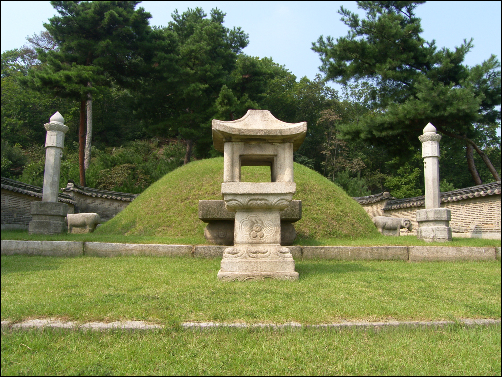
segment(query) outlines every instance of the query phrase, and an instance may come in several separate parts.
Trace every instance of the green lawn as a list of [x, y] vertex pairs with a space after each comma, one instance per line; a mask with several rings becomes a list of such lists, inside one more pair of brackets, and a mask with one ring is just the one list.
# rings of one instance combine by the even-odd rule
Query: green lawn
[[342, 330], [300, 329], [271, 330], [267, 329], [213, 329], [201, 331], [169, 329], [146, 332], [108, 331], [104, 332], [56, 330], [2, 331], [2, 375], [232, 375], [468, 375], [501, 375], [501, 327], [497, 326], [465, 328], [457, 324], [443, 328], [420, 328], [414, 329], [398, 328]]
[[1, 319], [19, 320], [30, 317], [59, 317], [82, 321], [146, 320], [162, 324], [178, 324], [184, 321], [267, 322], [283, 323], [293, 321], [310, 324], [362, 319], [369, 320], [449, 320], [459, 318], [500, 318], [500, 261], [478, 262], [445, 262], [411, 263], [400, 261], [347, 261], [319, 260], [297, 261], [295, 266], [301, 278], [297, 282], [270, 280], [239, 282], [221, 282], [216, 278], [221, 258], [209, 259], [185, 257], [123, 257], [109, 258], [87, 257], [67, 258], [24, 256], [2, 256], [2, 288]]
[[284, 323], [293, 321], [305, 324], [314, 324], [361, 320], [376, 321], [399, 320], [456, 320], [464, 318], [501, 318], [501, 261], [475, 262], [334, 261], [330, 260], [297, 261], [295, 266], [301, 277], [296, 282], [271, 280], [240, 282], [220, 282], [216, 277], [221, 259], [141, 257], [96, 258], [90, 257], [63, 258], [18, 255], [1, 257], [1, 320], [21, 321], [30, 318], [57, 318], [81, 323], [93, 321], [141, 320], [164, 325], [162, 330], [132, 332], [119, 330], [101, 332], [54, 329], [34, 330], [2, 330], [2, 375], [159, 375], [185, 374], [196, 375], [322, 375], [350, 374], [361, 375], [500, 375], [501, 355], [500, 325], [466, 327], [460, 324], [434, 328], [331, 329], [312, 328], [260, 329], [225, 328], [198, 330], [180, 328], [181, 322], [200, 321], [263, 323]]

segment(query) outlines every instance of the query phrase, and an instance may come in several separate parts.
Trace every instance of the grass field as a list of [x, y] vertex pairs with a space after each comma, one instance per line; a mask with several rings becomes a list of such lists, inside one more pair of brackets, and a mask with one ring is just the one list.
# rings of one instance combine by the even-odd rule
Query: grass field
[[500, 375], [501, 351], [500, 325], [467, 327], [459, 324], [438, 328], [324, 329], [314, 328], [289, 329], [225, 328], [198, 330], [180, 328], [180, 324], [186, 321], [207, 322], [284, 323], [293, 321], [305, 324], [313, 324], [360, 320], [377, 321], [400, 320], [457, 320], [463, 318], [501, 318], [501, 261], [479, 262], [441, 262], [411, 263], [396, 261], [334, 261], [322, 260], [298, 261], [295, 266], [301, 277], [295, 282], [269, 280], [245, 282], [219, 282], [216, 277], [221, 259], [135, 257], [95, 258], [90, 257], [64, 258], [25, 256], [2, 256], [2, 285], [1, 312], [2, 320], [20, 321], [29, 318], [58, 318], [82, 323], [92, 321], [141, 320], [164, 325], [165, 329], [134, 332], [119, 330], [101, 332], [54, 329], [32, 330], [2, 330], [2, 375], [171, 375], [175, 374], [206, 375], [339, 375]]
[[488, 375], [501, 375], [500, 340], [500, 326], [466, 328], [457, 324], [444, 328], [425, 328], [409, 329], [403, 328], [356, 330], [286, 329], [282, 330], [254, 329], [214, 329], [202, 331], [168, 329], [149, 332], [110, 331], [104, 332], [76, 332], [52, 329], [8, 332], [2, 332], [2, 375], [246, 375]]

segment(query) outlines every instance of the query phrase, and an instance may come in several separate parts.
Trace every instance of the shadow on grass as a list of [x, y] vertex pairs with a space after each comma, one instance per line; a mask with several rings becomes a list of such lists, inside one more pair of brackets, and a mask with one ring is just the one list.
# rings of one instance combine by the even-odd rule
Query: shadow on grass
[[310, 261], [306, 262], [304, 261], [296, 263], [295, 270], [302, 276], [329, 274], [330, 275], [359, 272], [367, 272], [377, 270], [374, 268], [370, 267], [359, 264], [358, 263], [350, 262], [326, 263], [326, 260], [322, 261]]
[[62, 260], [58, 258], [49, 258], [42, 256], [13, 255], [12, 255], [2, 255], [1, 260], [1, 275], [2, 277], [10, 273], [31, 272], [45, 270], [53, 270], [58, 269], [61, 264]]

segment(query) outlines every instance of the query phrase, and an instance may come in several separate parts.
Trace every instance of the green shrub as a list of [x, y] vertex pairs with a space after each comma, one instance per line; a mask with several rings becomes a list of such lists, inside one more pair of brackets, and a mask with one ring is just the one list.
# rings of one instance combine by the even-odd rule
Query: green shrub
[[97, 183], [97, 188], [101, 189], [124, 192], [135, 193], [142, 192], [149, 184], [147, 179], [148, 177], [134, 164], [124, 164], [115, 166], [110, 169], [104, 169], [99, 172], [99, 177]]
[[[92, 145], [91, 152], [91, 163], [85, 173], [86, 187], [133, 193], [140, 193], [157, 180], [183, 164], [185, 149], [183, 143], [175, 140], [165, 140], [153, 139], [151, 140], [136, 140], [119, 147], [108, 147], [102, 150]], [[22, 182], [39, 186], [43, 185], [45, 162], [45, 149], [43, 145], [33, 145], [23, 150], [19, 147], [12, 148], [2, 141], [2, 176], [13, 177], [10, 173], [14, 165], [19, 166], [19, 176], [14, 178]], [[65, 186], [68, 181], [80, 182], [79, 158], [79, 144], [75, 142], [64, 147], [61, 163], [60, 185]]]
[[9, 145], [8, 141], [1, 140], [1, 174], [5, 177], [14, 179], [22, 174], [23, 168], [27, 161], [28, 160], [20, 146], [21, 145], [16, 144], [13, 146]]
[[344, 189], [347, 194], [352, 197], [358, 197], [370, 195], [371, 193], [367, 186], [366, 179], [363, 177], [351, 177], [350, 172], [347, 170], [336, 173], [335, 177], [334, 182]]

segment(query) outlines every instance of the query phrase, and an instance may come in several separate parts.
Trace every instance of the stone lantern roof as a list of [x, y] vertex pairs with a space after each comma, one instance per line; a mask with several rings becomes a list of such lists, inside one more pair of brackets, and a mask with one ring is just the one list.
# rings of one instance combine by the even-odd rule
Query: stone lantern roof
[[214, 119], [212, 122], [212, 131], [213, 143], [216, 150], [224, 152], [224, 142], [255, 142], [278, 143], [293, 143], [293, 150], [296, 151], [303, 142], [306, 135], [307, 127], [307, 122], [293, 123], [287, 123], [277, 119], [267, 110], [249, 110], [242, 118], [232, 121], [223, 121]]

